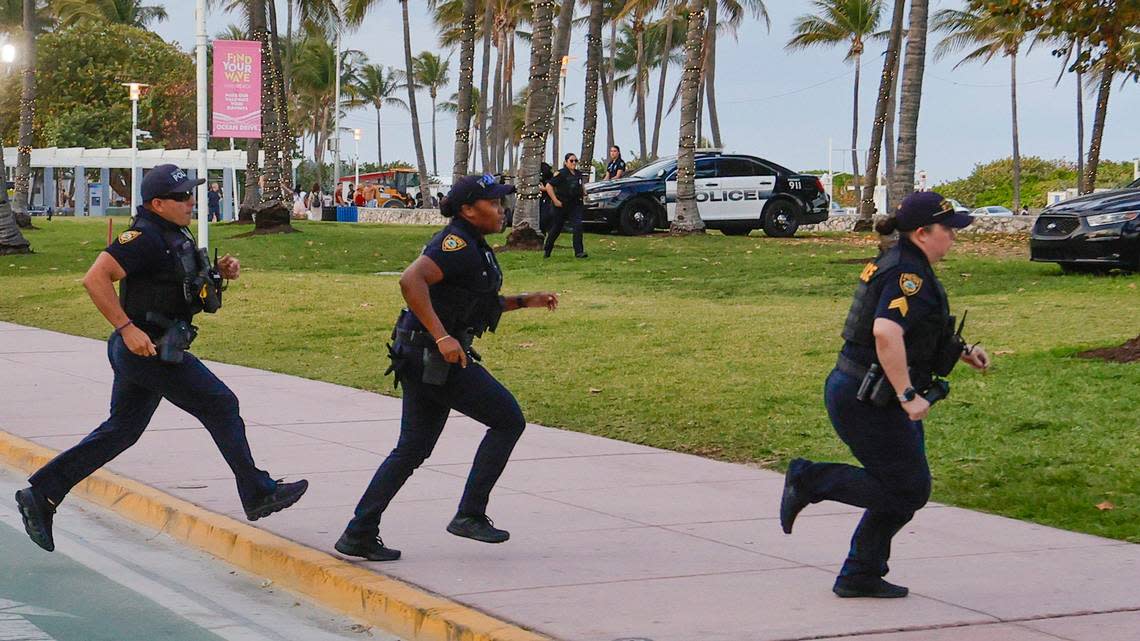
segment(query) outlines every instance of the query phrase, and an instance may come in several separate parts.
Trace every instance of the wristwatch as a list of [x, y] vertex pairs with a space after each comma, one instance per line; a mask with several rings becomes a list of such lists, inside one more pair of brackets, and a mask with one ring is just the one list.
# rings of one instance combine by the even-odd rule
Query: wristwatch
[[912, 387], [906, 387], [902, 393], [897, 396], [897, 397], [900, 402], [907, 402], [915, 400], [917, 396], [917, 391]]

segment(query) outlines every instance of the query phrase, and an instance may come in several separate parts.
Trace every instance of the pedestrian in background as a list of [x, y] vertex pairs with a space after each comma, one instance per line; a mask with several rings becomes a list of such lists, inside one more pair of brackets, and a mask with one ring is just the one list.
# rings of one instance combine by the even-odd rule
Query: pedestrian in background
[[573, 247], [576, 258], [584, 258], [588, 257], [584, 249], [582, 226], [584, 187], [582, 174], [578, 170], [578, 160], [575, 153], [567, 153], [564, 160], [564, 165], [554, 177], [543, 187], [554, 205], [552, 224], [544, 244], [544, 257], [549, 259], [555, 242], [566, 223], [570, 223], [573, 235]]
[[208, 210], [207, 221], [221, 221], [221, 199], [222, 193], [218, 183], [212, 182], [207, 193], [208, 203]]

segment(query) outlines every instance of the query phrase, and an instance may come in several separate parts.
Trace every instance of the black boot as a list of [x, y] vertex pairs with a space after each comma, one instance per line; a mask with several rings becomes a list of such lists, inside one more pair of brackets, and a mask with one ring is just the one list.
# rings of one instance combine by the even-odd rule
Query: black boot
[[841, 598], [856, 598], [860, 597], [877, 598], [899, 598], [906, 597], [909, 591], [906, 587], [892, 584], [879, 577], [859, 576], [861, 577], [838, 577], [833, 587], [833, 592]]
[[488, 543], [501, 543], [507, 541], [510, 537], [509, 532], [501, 529], [495, 528], [492, 521], [486, 515], [468, 516], [457, 514], [447, 526], [447, 531], [455, 535]]
[[306, 491], [308, 486], [307, 480], [302, 480], [290, 483], [284, 483], [278, 479], [275, 490], [254, 501], [249, 505], [243, 506], [248, 520], [254, 521], [289, 507], [298, 501]]
[[344, 555], [362, 558], [371, 561], [390, 561], [399, 559], [402, 551], [386, 547], [381, 538], [360, 542], [350, 539], [347, 533], [343, 533], [334, 546], [337, 551]]
[[806, 459], [798, 458], [791, 461], [786, 473], [779, 514], [781, 526], [785, 534], [791, 534], [794, 521], [801, 510], [811, 502], [802, 491], [797, 490], [794, 478], [800, 469], [810, 463]]
[[45, 550], [51, 552], [55, 549], [52, 531], [52, 523], [55, 507], [39, 492], [33, 486], [15, 492], [15, 498], [27, 533], [33, 542]]

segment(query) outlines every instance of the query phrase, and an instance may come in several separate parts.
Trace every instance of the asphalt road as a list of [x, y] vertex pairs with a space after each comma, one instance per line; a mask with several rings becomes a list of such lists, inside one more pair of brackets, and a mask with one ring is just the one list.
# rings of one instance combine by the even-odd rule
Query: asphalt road
[[69, 497], [55, 517], [56, 552], [48, 553], [35, 546], [26, 536], [13, 499], [15, 491], [24, 485], [23, 477], [0, 466], [0, 641], [310, 641], [359, 640], [400, 641], [396, 638], [317, 607], [258, 578], [241, 573], [207, 555], [189, 549], [162, 534], [142, 530], [107, 511]]

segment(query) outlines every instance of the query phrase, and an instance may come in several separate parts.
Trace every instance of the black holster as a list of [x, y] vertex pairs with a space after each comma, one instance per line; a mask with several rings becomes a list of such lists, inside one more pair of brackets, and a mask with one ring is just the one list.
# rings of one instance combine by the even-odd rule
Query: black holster
[[164, 333], [157, 344], [159, 359], [164, 362], [178, 364], [183, 362], [185, 351], [189, 349], [193, 341], [196, 337], [198, 328], [183, 320], [172, 321], [161, 314], [148, 312], [146, 320], [164, 328]]

